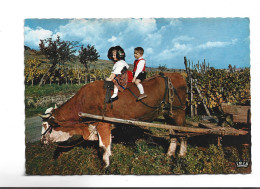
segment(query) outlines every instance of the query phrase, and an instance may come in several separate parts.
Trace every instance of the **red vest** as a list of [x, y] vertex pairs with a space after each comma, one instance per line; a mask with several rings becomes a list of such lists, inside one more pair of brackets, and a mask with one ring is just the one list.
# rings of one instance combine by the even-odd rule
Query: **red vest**
[[[140, 61], [141, 60], [142, 60], [146, 61], [142, 58], [134, 61], [134, 68], [133, 72], [136, 72], [137, 66]], [[146, 62], [145, 62], [144, 67], [142, 71], [143, 73], [145, 70], [145, 68]]]

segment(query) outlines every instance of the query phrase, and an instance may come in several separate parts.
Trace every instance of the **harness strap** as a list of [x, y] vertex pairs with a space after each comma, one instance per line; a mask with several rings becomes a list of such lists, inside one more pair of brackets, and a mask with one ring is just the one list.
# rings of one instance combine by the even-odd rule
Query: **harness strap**
[[49, 126], [43, 134], [40, 135], [43, 136], [49, 131], [49, 130], [53, 128], [53, 126], [49, 124]]
[[171, 78], [167, 78], [169, 79], [168, 83], [169, 93], [168, 99], [169, 97], [169, 103], [172, 103], [174, 102], [174, 95], [176, 95], [178, 99], [181, 104], [180, 106], [172, 106], [172, 104], [171, 105], [171, 109], [170, 107], [171, 111], [173, 109], [177, 110], [178, 109], [182, 109], [183, 107], [183, 105], [185, 105], [182, 101], [178, 93], [177, 92], [176, 88], [174, 87], [170, 79]]
[[[146, 106], [150, 108], [152, 108], [157, 109], [161, 107], [159, 106], [151, 106], [143, 102], [141, 98], [140, 102]], [[130, 88], [125, 88], [128, 89], [133, 96], [137, 99], [139, 98], [132, 92]], [[161, 103], [162, 103], [162, 102], [161, 101]]]
[[[143, 102], [142, 99], [140, 101], [142, 104], [150, 108], [158, 109], [161, 108], [162, 103], [163, 104], [165, 104], [167, 94], [168, 88], [168, 81], [167, 77], [161, 76], [162, 75], [158, 76], [164, 78], [165, 82], [165, 90], [164, 94], [163, 99], [160, 104], [159, 106], [151, 106]], [[139, 98], [132, 92], [130, 88], [127, 87], [126, 89], [128, 89], [133, 96], [137, 99]]]
[[119, 82], [117, 78], [117, 76], [114, 78], [118, 85], [125, 90], [125, 86], [124, 88]]
[[107, 106], [107, 102], [108, 104], [110, 101], [111, 105], [111, 109], [113, 108], [113, 104], [111, 100], [111, 95], [110, 90], [114, 88], [114, 85], [112, 81], [104, 81], [104, 89], [106, 89], [106, 93], [104, 101], [103, 116], [104, 118]]
[[173, 87], [174, 92], [176, 95], [181, 104], [182, 107], [184, 105], [180, 98], [179, 94], [177, 93], [176, 88]]

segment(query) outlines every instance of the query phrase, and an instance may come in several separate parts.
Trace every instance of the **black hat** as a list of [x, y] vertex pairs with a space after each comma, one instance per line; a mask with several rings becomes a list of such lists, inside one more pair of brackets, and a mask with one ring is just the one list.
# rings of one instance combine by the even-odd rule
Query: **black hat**
[[107, 57], [109, 57], [107, 58], [114, 61], [112, 55], [112, 51], [116, 50], [117, 52], [116, 56], [118, 60], [125, 60], [125, 53], [123, 49], [124, 48], [122, 48], [119, 46], [114, 46], [116, 47], [111, 47], [108, 51]]

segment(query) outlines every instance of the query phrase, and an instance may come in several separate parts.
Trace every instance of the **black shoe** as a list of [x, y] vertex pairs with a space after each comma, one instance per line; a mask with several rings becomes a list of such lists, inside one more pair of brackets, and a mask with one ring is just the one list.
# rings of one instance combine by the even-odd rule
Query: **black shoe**
[[118, 96], [117, 96], [113, 98], [110, 98], [109, 102], [111, 102], [111, 103], [117, 100], [118, 100]]

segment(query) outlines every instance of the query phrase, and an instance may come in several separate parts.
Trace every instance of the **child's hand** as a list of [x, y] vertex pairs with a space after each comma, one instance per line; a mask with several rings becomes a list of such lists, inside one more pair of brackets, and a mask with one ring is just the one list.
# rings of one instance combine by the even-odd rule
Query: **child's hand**
[[107, 81], [111, 81], [115, 78], [115, 74], [111, 73], [111, 74], [108, 78], [104, 79]]
[[133, 78], [132, 83], [135, 83], [135, 78]]

